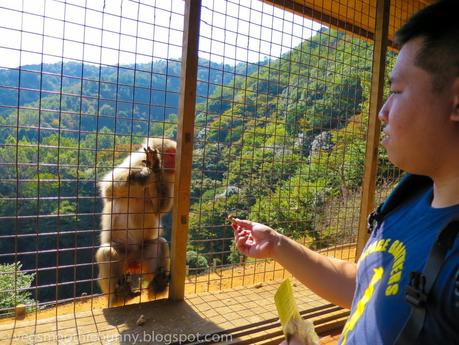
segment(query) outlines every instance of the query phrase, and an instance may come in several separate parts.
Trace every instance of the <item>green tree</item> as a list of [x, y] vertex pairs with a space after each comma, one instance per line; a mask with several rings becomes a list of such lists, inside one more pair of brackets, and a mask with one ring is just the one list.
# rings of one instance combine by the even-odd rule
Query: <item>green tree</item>
[[315, 229], [315, 222], [321, 215], [324, 206], [331, 192], [326, 180], [309, 181], [307, 176], [303, 175], [300, 169], [295, 176], [285, 182], [272, 193], [264, 197], [258, 199], [251, 209], [249, 219], [267, 224], [282, 233], [297, 239], [307, 237], [312, 239], [316, 245], [320, 243], [321, 237], [320, 233]]
[[31, 285], [34, 279], [35, 273], [29, 274], [21, 271], [23, 265], [19, 262], [11, 264], [0, 264], [0, 314], [8, 314], [19, 304], [23, 304], [27, 306], [27, 310], [30, 311], [34, 309], [36, 302], [32, 297], [30, 290]]
[[189, 267], [191, 270], [192, 268], [195, 273], [199, 273], [204, 271], [209, 267], [207, 259], [204, 256], [200, 255], [195, 251], [188, 251], [186, 254], [186, 263]]

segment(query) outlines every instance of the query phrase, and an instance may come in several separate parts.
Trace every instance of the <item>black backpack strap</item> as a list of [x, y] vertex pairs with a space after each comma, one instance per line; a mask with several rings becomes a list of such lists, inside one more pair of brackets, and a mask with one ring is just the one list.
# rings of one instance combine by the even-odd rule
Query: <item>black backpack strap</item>
[[455, 220], [451, 222], [442, 230], [434, 244], [427, 259], [423, 272], [411, 272], [409, 283], [405, 290], [405, 296], [411, 307], [410, 314], [405, 324], [393, 345], [399, 345], [418, 344], [417, 340], [423, 328], [426, 314], [426, 304], [428, 301], [429, 295], [440, 271], [443, 263], [448, 252], [454, 243], [459, 231], [459, 220]]
[[429, 177], [410, 174], [405, 174], [397, 185], [384, 202], [379, 205], [368, 217], [368, 232], [371, 233], [376, 227], [380, 225], [385, 216], [391, 211], [403, 203], [407, 199], [411, 197], [416, 193], [432, 185], [432, 181]]

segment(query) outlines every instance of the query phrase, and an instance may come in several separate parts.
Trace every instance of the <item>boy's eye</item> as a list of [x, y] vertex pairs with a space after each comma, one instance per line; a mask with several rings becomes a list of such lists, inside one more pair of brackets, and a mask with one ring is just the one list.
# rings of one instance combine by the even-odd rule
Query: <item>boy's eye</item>
[[395, 94], [400, 94], [401, 92], [400, 91], [390, 90], [389, 94], [390, 92], [390, 95]]

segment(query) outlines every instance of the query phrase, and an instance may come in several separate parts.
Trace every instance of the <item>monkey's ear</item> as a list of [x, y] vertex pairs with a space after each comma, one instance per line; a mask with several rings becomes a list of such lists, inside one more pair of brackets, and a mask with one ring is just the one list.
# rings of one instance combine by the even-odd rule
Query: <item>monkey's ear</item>
[[167, 148], [162, 154], [162, 163], [164, 171], [169, 174], [174, 174], [175, 170], [175, 165], [176, 149], [174, 148]]

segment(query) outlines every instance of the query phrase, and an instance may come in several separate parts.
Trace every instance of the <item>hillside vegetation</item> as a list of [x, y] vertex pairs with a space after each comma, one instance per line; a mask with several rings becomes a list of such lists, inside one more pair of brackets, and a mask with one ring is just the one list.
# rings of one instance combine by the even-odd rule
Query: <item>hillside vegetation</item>
[[[200, 61], [191, 197], [189, 248], [196, 269], [205, 268], [214, 259], [223, 264], [240, 261], [231, 244], [232, 230], [224, 221], [228, 213], [266, 223], [296, 238], [305, 238], [312, 247], [319, 248], [335, 243], [352, 240], [355, 229], [345, 229], [355, 223], [365, 152], [372, 47], [369, 43], [333, 30], [323, 29], [314, 36], [278, 59], [233, 67]], [[20, 70], [0, 70], [3, 87], [0, 91], [0, 161], [0, 210], [2, 219], [0, 249], [3, 262], [21, 261], [24, 270], [36, 273], [33, 285], [41, 286], [32, 297], [41, 301], [61, 299], [99, 291], [96, 283], [97, 267], [93, 263], [97, 247], [101, 202], [95, 183], [101, 176], [124, 158], [132, 145], [140, 143], [146, 135], [172, 137], [176, 135], [180, 63], [175, 61], [156, 61], [150, 64], [106, 67], [68, 63], [51, 65], [23, 66]], [[381, 182], [390, 166], [381, 152]], [[165, 219], [165, 228], [170, 231], [170, 218]], [[60, 283], [58, 289], [47, 286]]]

